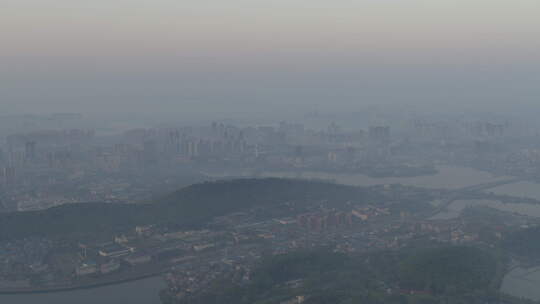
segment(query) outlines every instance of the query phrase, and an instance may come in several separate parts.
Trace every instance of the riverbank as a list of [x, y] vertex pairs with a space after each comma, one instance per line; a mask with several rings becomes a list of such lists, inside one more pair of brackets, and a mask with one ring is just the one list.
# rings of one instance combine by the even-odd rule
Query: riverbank
[[159, 276], [165, 273], [168, 269], [168, 264], [166, 265], [156, 266], [152, 270], [147, 267], [144, 270], [140, 269], [129, 273], [121, 272], [116, 274], [112, 274], [102, 278], [96, 279], [87, 279], [78, 283], [67, 285], [61, 285], [42, 287], [30, 287], [10, 289], [0, 289], [0, 295], [34, 294], [54, 293], [78, 290], [98, 288], [108, 286], [117, 285]]
[[0, 303], [13, 304], [30, 304], [43, 303], [66, 304], [97, 304], [117, 304], [121, 303], [138, 304], [162, 304], [159, 295], [160, 291], [167, 287], [166, 282], [161, 275], [148, 278], [124, 283], [105, 286], [89, 289], [82, 289], [59, 292], [26, 294], [0, 294]]

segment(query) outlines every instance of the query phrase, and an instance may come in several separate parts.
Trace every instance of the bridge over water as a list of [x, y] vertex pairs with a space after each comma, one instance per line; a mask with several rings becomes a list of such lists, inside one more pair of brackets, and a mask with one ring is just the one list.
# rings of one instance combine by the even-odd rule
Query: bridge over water
[[434, 212], [433, 215], [437, 214], [445, 210], [449, 207], [451, 203], [459, 199], [464, 197], [465, 195], [486, 190], [504, 185], [509, 184], [515, 183], [524, 180], [521, 178], [516, 178], [518, 177], [514, 178], [507, 179], [486, 183], [473, 185], [453, 190], [449, 197], [445, 198], [439, 205]]
[[476, 192], [485, 190], [501, 186], [507, 184], [515, 183], [523, 180], [523, 178], [521, 178], [515, 177], [517, 178], [512, 178], [493, 182], [474, 185], [469, 186], [457, 189], [456, 191], [463, 193], [464, 192]]

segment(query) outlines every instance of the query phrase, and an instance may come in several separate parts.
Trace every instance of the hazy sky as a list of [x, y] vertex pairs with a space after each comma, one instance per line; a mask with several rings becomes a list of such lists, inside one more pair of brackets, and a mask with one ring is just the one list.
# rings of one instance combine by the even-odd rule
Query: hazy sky
[[540, 0], [203, 0], [0, 0], [0, 112], [9, 113], [62, 111], [98, 112], [102, 111], [201, 112], [205, 111], [224, 112], [281, 109], [287, 104], [324, 109], [333, 107], [348, 108], [360, 104], [392, 103], [490, 105], [509, 104], [540, 105]]

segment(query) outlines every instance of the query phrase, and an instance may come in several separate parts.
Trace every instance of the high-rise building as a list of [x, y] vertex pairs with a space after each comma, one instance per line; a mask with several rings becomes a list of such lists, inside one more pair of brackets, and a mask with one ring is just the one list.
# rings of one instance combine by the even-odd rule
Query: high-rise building
[[346, 150], [346, 161], [349, 163], [353, 163], [355, 161], [356, 155], [356, 148], [354, 147], [347, 147]]
[[34, 160], [36, 157], [36, 143], [35, 141], [25, 142], [25, 159], [28, 160]]
[[188, 156], [191, 157], [195, 157], [199, 156], [199, 141], [194, 140], [190, 140], [188, 143]]
[[2, 173], [3, 180], [5, 184], [11, 184], [15, 182], [16, 175], [16, 171], [15, 167], [8, 166], [8, 167], [3, 168]]
[[390, 140], [390, 127], [388, 126], [373, 126], [369, 128], [369, 138], [374, 141], [381, 142], [386, 142]]
[[177, 129], [173, 131], [169, 132], [168, 143], [168, 151], [176, 154], [180, 154], [181, 152], [181, 138], [180, 133]]
[[146, 165], [151, 164], [153, 164], [157, 163], [158, 159], [158, 153], [157, 144], [154, 140], [149, 140], [144, 142], [143, 147], [143, 160]]

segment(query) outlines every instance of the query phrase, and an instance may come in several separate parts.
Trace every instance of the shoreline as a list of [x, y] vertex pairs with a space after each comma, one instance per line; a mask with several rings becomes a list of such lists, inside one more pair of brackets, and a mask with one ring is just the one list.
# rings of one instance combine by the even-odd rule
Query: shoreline
[[105, 280], [99, 281], [83, 284], [77, 285], [77, 284], [66, 286], [56, 286], [40, 288], [27, 288], [6, 290], [0, 289], [0, 295], [12, 295], [35, 294], [58, 293], [71, 291], [88, 289], [92, 289], [109, 286], [118, 285], [125, 283], [136, 281], [159, 276], [166, 272], [166, 269], [162, 269], [155, 271], [123, 278], [120, 278], [112, 280]]

